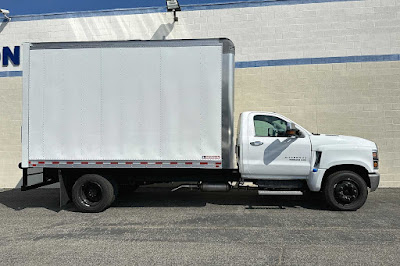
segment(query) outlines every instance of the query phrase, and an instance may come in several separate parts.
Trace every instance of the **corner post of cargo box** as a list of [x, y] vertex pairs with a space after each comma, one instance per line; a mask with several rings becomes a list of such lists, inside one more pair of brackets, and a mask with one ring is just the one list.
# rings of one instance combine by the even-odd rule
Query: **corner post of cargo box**
[[[29, 88], [30, 66], [30, 51], [31, 43], [22, 43], [23, 51], [23, 81], [22, 104], [22, 116], [21, 137], [22, 155], [21, 168], [26, 170], [29, 166], [29, 138], [28, 140], [29, 134]], [[28, 175], [24, 175], [25, 178]]]
[[23, 80], [22, 103], [22, 119], [21, 132], [20, 130], [21, 136], [21, 162], [19, 166], [23, 173], [22, 177], [23, 181], [22, 183], [21, 190], [26, 190], [28, 183], [28, 177], [29, 157], [28, 134], [29, 126], [28, 128], [29, 118], [29, 107], [28, 109], [29, 101], [29, 77], [30, 71], [29, 73], [30, 67], [30, 43], [22, 43], [23, 56]]
[[233, 43], [230, 39], [222, 38], [219, 40], [222, 44], [223, 54], [223, 58], [222, 62], [223, 66], [222, 81], [222, 132], [221, 136], [222, 138], [222, 167], [225, 169], [234, 169], [234, 158], [235, 150], [233, 137], [234, 133], [234, 88], [234, 73], [235, 65], [234, 61], [235, 53], [235, 47]]

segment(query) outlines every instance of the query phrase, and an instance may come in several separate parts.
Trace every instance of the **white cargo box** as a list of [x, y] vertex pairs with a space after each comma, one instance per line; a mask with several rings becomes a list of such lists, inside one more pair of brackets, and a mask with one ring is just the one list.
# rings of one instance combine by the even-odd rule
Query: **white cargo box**
[[201, 40], [146, 41], [51, 43], [24, 44], [23, 126], [22, 130], [23, 154], [22, 167], [182, 167], [205, 168], [233, 168], [233, 93], [234, 47], [228, 39], [207, 39]]

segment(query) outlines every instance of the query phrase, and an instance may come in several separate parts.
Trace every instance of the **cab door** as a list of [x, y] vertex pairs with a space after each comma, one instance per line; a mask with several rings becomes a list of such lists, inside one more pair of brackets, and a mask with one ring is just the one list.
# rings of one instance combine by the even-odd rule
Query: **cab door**
[[311, 142], [308, 134], [299, 130], [297, 134], [293, 136], [288, 134], [288, 130], [292, 123], [280, 117], [273, 115], [251, 113], [248, 117], [247, 137], [243, 144], [243, 155], [247, 164], [242, 173], [242, 177], [246, 178], [267, 179], [305, 179], [310, 174], [311, 168]]

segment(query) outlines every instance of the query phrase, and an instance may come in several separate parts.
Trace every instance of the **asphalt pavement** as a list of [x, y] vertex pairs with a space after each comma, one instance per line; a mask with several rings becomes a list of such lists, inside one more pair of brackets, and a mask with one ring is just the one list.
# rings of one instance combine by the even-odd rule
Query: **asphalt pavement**
[[258, 196], [254, 191], [236, 191], [225, 193], [208, 193], [184, 190], [170, 192], [168, 188], [140, 188], [135, 192], [123, 192], [113, 206], [102, 213], [94, 214], [78, 213], [71, 203], [61, 210], [58, 206], [58, 189], [39, 189], [25, 192], [10, 190], [0, 192], [0, 265], [206, 265], [400, 265], [400, 189], [380, 189], [370, 194], [366, 203], [360, 210], [353, 212], [339, 212], [329, 210], [322, 198], [318, 195], [284, 197], [280, 196]]

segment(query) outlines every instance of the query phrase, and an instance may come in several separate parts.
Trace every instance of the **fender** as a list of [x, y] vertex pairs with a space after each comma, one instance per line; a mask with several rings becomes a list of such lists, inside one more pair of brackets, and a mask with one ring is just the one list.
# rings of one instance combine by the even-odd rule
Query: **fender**
[[372, 153], [372, 149], [368, 147], [348, 145], [326, 145], [320, 146], [317, 151], [321, 151], [321, 157], [320, 162], [318, 166], [319, 169], [328, 169], [334, 166], [338, 165], [349, 164], [358, 165], [363, 167], [370, 173], [374, 172], [373, 163]]
[[350, 165], [362, 167], [365, 169], [362, 165], [354, 163], [347, 163], [345, 164], [339, 164], [333, 165], [327, 169], [317, 169], [317, 172], [312, 172], [308, 178], [307, 180], [307, 184], [310, 190], [314, 192], [317, 192], [321, 190], [322, 184], [326, 171], [327, 171], [333, 167], [338, 166], [342, 166], [346, 165], [348, 166]]
[[373, 166], [373, 162], [371, 150], [369, 147], [364, 147], [349, 145], [324, 145], [319, 147], [317, 151], [321, 152], [321, 158], [319, 164], [314, 167], [316, 172], [312, 172], [307, 180], [308, 187], [312, 191], [320, 191], [325, 172], [329, 169], [335, 166], [346, 165], [356, 165], [364, 168], [370, 173], [374, 172]]

